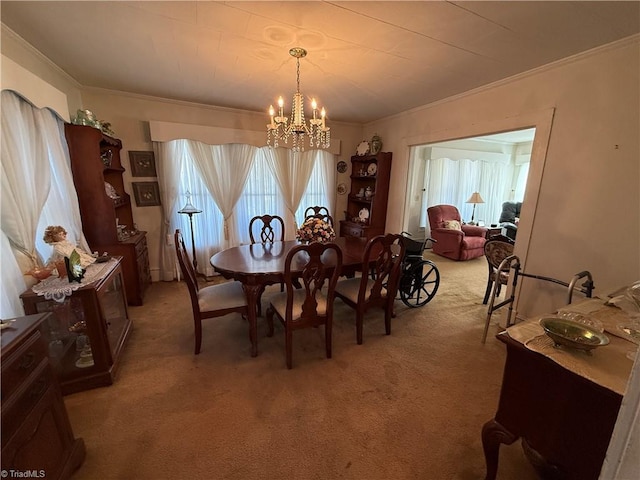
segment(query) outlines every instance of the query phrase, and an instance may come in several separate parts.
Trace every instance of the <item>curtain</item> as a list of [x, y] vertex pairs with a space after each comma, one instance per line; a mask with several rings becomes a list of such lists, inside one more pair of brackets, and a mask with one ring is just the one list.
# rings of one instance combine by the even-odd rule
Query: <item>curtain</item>
[[[473, 215], [475, 221], [481, 220], [488, 224], [497, 222], [501, 212], [504, 199], [509, 198], [513, 173], [513, 165], [497, 162], [483, 161], [466, 159], [454, 160], [447, 158], [440, 158], [427, 160], [425, 179], [423, 204], [428, 206], [442, 204], [449, 204], [457, 207], [464, 221], [470, 221]], [[476, 205], [475, 214], [473, 212], [473, 204], [465, 203], [473, 192], [479, 192], [485, 203]], [[426, 207], [421, 213], [420, 224], [428, 227]]]
[[[243, 191], [235, 208], [235, 214], [240, 244], [250, 244], [249, 225], [253, 217], [266, 214], [279, 216], [285, 221], [288, 217], [288, 211], [278, 185], [261, 149], [258, 149], [257, 154]], [[286, 238], [292, 238], [292, 224], [288, 229], [285, 223], [285, 232]], [[281, 233], [278, 226], [276, 226], [275, 237], [280, 238]]]
[[311, 206], [325, 206], [334, 218], [336, 230], [338, 219], [335, 211], [336, 203], [336, 168], [335, 156], [329, 152], [322, 150], [314, 150], [308, 153], [314, 163], [314, 166], [308, 181], [306, 189], [300, 201], [296, 214], [296, 223], [301, 224], [304, 220], [304, 211]]
[[[170, 142], [155, 144], [158, 161], [158, 173], [161, 190], [164, 218], [162, 229], [163, 235], [170, 235], [162, 246], [162, 279], [171, 281], [178, 276], [172, 237], [176, 228], [181, 229], [188, 251], [193, 252], [194, 245], [198, 272], [210, 277], [215, 273], [209, 262], [211, 256], [225, 248], [250, 242], [248, 226], [253, 216], [266, 214], [277, 215], [285, 219], [285, 239], [295, 239], [295, 215], [302, 217], [305, 207], [312, 205], [325, 205], [332, 213], [335, 208], [335, 156], [329, 152], [316, 150], [305, 152], [296, 157], [287, 149], [258, 148], [241, 145], [209, 145], [189, 140], [175, 140]], [[290, 203], [291, 208], [297, 208], [292, 215], [274, 171], [274, 165], [284, 173], [284, 178], [294, 177], [305, 182], [293, 189], [289, 188], [287, 182], [284, 187], [291, 197], [299, 196], [300, 200], [294, 204]], [[189, 192], [192, 204], [203, 212], [192, 216], [195, 240], [191, 241], [189, 217], [178, 213], [186, 201], [186, 193]], [[217, 195], [226, 201], [224, 208], [232, 210], [225, 219], [210, 186], [210, 182], [219, 186]], [[225, 240], [223, 224], [227, 229], [229, 237]], [[245, 178], [239, 195], [236, 189]], [[296, 163], [290, 170], [287, 163]]]
[[47, 225], [62, 225], [68, 231], [68, 240], [88, 251], [88, 246], [83, 234], [77, 197], [70, 167], [70, 160], [65, 138], [63, 121], [47, 109], [38, 109], [11, 91], [6, 90], [1, 93], [2, 110], [1, 115], [1, 223], [0, 254], [2, 259], [0, 316], [5, 319], [25, 314], [18, 296], [28, 287], [23, 273], [51, 255], [52, 248], [41, 239]]
[[315, 164], [316, 158], [314, 151], [308, 152], [294, 152], [291, 150], [283, 148], [262, 147], [261, 150], [265, 157], [267, 163], [274, 176], [282, 194], [288, 213], [285, 219], [286, 240], [295, 238], [295, 231], [297, 227], [295, 216], [299, 206]]
[[[189, 150], [207, 188], [223, 215], [224, 219], [224, 243], [225, 247], [238, 244], [238, 233], [232, 218], [234, 208], [243, 190], [256, 154], [256, 148], [250, 145], [236, 144], [217, 145], [213, 146], [198, 142], [188, 142]], [[232, 224], [235, 228], [229, 228]]]
[[174, 180], [180, 178], [186, 147], [185, 139], [166, 142], [154, 142], [155, 155], [157, 159], [158, 178], [162, 209], [161, 239], [167, 239], [160, 242], [160, 279], [168, 282], [176, 278], [181, 278], [173, 243], [173, 236], [176, 227], [172, 219], [172, 213], [177, 210], [176, 205], [178, 198], [179, 184]]
[[42, 113], [10, 91], [3, 91], [1, 96], [2, 106], [2, 131], [1, 154], [2, 172], [1, 187], [1, 228], [7, 237], [18, 260], [18, 264], [27, 270], [42, 261], [35, 248], [36, 231], [42, 210], [49, 193], [51, 181], [51, 174], [46, 143], [38, 133], [45, 119]]

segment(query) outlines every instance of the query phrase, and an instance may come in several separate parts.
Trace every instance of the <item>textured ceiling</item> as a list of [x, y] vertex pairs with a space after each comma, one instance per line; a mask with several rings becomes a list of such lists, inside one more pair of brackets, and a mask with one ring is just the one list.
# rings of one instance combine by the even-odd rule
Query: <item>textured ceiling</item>
[[228, 107], [264, 112], [282, 94], [288, 105], [295, 89], [296, 65], [288, 50], [299, 45], [310, 53], [300, 61], [301, 91], [327, 108], [329, 120], [364, 123], [446, 98], [640, 32], [640, 1], [554, 1], [452, 2], [434, 1], [392, 2], [270, 2], [148, 1], [124, 2], [1, 1], [1, 21], [54, 62], [82, 85]]

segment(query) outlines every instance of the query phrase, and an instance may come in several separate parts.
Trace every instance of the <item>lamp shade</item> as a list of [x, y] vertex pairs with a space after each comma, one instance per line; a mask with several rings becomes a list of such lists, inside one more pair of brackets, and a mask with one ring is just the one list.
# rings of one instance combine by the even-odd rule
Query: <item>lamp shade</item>
[[466, 202], [467, 203], [477, 204], [480, 203], [485, 203], [481, 196], [480, 196], [479, 192], [474, 192]]

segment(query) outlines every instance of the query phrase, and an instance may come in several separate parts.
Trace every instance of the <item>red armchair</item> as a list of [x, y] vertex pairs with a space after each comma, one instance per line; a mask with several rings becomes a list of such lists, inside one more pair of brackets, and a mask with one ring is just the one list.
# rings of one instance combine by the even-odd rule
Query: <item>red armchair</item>
[[432, 248], [434, 253], [457, 261], [473, 259], [484, 255], [484, 246], [486, 239], [487, 228], [483, 227], [463, 224], [457, 207], [450, 205], [436, 205], [428, 208], [427, 212], [431, 231], [430, 237], [437, 241]]

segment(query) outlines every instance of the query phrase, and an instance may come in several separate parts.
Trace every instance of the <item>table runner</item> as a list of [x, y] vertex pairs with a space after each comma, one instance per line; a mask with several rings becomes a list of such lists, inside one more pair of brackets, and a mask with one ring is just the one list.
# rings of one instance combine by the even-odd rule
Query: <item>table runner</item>
[[43, 280], [32, 287], [32, 291], [48, 300], [54, 300], [62, 304], [66, 297], [71, 296], [74, 291], [106, 277], [118, 264], [118, 259], [111, 258], [107, 261], [102, 263], [93, 263], [86, 268], [85, 274], [80, 283], [76, 282], [71, 282], [66, 278], [51, 276]]
[[569, 305], [559, 310], [582, 313], [602, 322], [605, 332], [611, 341], [608, 345], [596, 348], [589, 353], [564, 347], [555, 347], [552, 339], [545, 334], [539, 320], [547, 315], [541, 315], [519, 323], [507, 329], [508, 336], [525, 345], [529, 349], [544, 355], [565, 368], [619, 394], [624, 395], [638, 345], [628, 336], [618, 329], [619, 323], [629, 323], [629, 315], [620, 309], [614, 306], [605, 305], [605, 300], [599, 299], [590, 299], [583, 302]]

